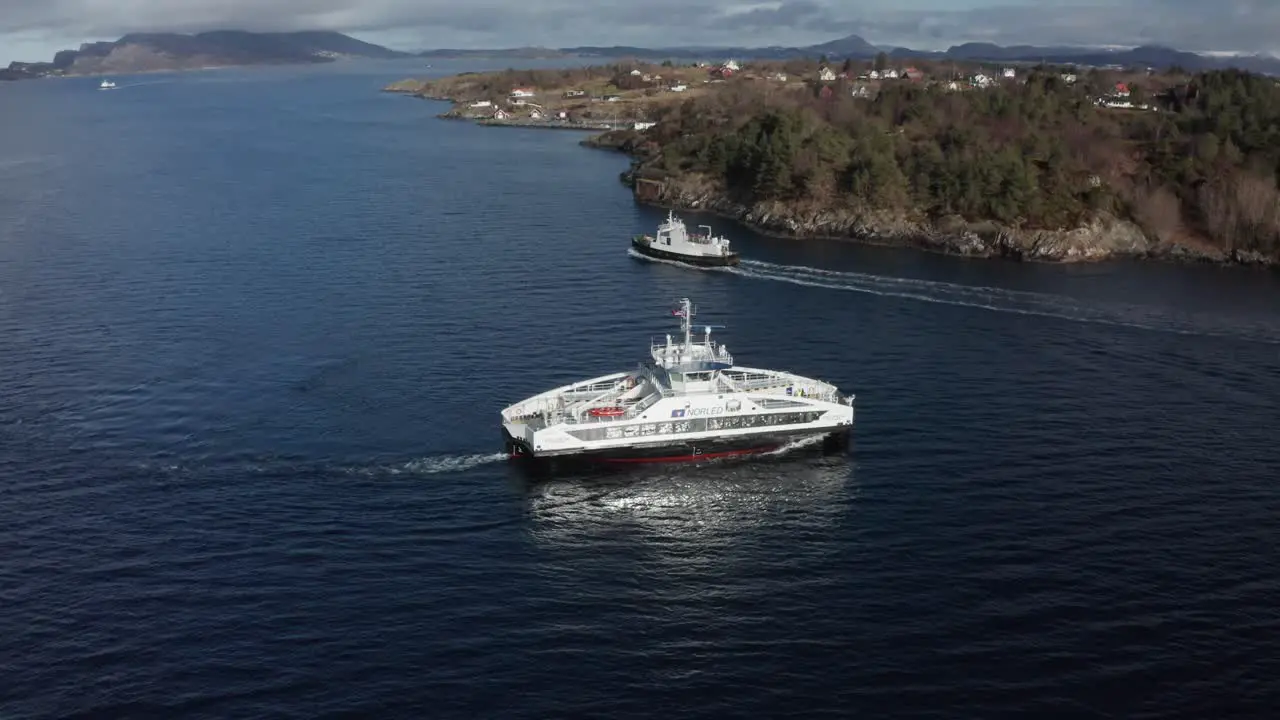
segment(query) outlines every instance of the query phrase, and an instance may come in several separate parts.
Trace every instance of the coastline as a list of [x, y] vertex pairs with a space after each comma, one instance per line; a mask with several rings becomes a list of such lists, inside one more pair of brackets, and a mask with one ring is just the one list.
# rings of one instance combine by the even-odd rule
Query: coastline
[[640, 149], [644, 134], [615, 125], [612, 133], [607, 123], [592, 122], [580, 123], [520, 118], [498, 119], [467, 114], [459, 107], [469, 99], [431, 94], [422, 81], [403, 81], [384, 87], [382, 91], [455, 104], [453, 109], [436, 117], [455, 120], [469, 120], [479, 125], [591, 131], [596, 133], [580, 141], [582, 146], [619, 152], [632, 158], [631, 166], [620, 174], [619, 181], [631, 188], [635, 203], [652, 206], [713, 215], [739, 224], [763, 235], [779, 238], [835, 240], [890, 247], [902, 247], [955, 256], [1051, 263], [1084, 263], [1117, 260], [1152, 260], [1280, 270], [1280, 258], [1253, 251], [1224, 250], [1190, 237], [1160, 240], [1147, 235], [1136, 223], [1101, 210], [1079, 226], [1050, 229], [1025, 229], [982, 220], [968, 220], [958, 215], [935, 217], [911, 210], [873, 210], [776, 200], [744, 205], [712, 180], [692, 172], [672, 174], [651, 168], [656, 148]]
[[940, 254], [978, 259], [1000, 258], [1024, 262], [1059, 263], [1084, 263], [1117, 260], [1156, 260], [1280, 270], [1280, 263], [1259, 254], [1232, 255], [1189, 245], [1151, 243], [1133, 223], [1103, 214], [1090, 223], [1073, 229], [1022, 231], [987, 223], [971, 223], [956, 217], [935, 221], [827, 210], [806, 213], [779, 203], [747, 207], [716, 191], [691, 191], [674, 184], [672, 189], [650, 197], [636, 191], [625, 170], [620, 180], [633, 187], [633, 198], [639, 204], [681, 211], [704, 213], [735, 222], [763, 236], [798, 240], [831, 240], [886, 247], [902, 247]]
[[745, 206], [707, 180], [693, 175], [648, 177], [641, 157], [602, 134], [580, 141], [583, 146], [623, 153], [633, 158], [631, 167], [620, 174], [618, 179], [632, 190], [633, 199], [639, 204], [681, 211], [705, 213], [740, 224], [758, 234], [776, 238], [834, 240], [888, 247], [903, 247], [941, 254], [979, 259], [1000, 258], [1026, 262], [1059, 263], [1083, 263], [1116, 260], [1154, 260], [1280, 270], [1280, 260], [1256, 252], [1230, 254], [1202, 244], [1157, 242], [1147, 237], [1135, 223], [1100, 212], [1091, 222], [1074, 228], [1023, 230], [986, 221], [972, 222], [957, 216], [938, 218], [825, 207], [805, 207], [778, 201]]

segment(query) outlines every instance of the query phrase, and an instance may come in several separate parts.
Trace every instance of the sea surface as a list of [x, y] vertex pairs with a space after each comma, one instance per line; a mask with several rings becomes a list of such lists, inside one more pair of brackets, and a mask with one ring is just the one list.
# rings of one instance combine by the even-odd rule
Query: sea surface
[[[654, 228], [666, 212], [636, 205], [617, 178], [627, 158], [579, 146], [579, 133], [483, 127], [434, 119], [444, 105], [378, 92], [390, 80], [479, 66], [393, 62], [116, 77], [118, 91], [97, 91], [95, 77], [0, 85], [0, 718], [810, 718], [1271, 718], [1280, 695], [1280, 275], [1248, 269], [1128, 262], [1067, 266], [962, 259], [847, 243], [773, 240], [711, 218], [746, 258], [740, 269], [702, 271], [629, 257], [628, 237]], [[645, 358], [649, 336], [673, 330], [670, 304], [688, 295], [741, 363], [819, 376], [857, 394], [857, 430], [846, 457], [797, 450], [764, 459], [532, 481], [502, 457], [498, 409], [554, 385], [630, 367]]]

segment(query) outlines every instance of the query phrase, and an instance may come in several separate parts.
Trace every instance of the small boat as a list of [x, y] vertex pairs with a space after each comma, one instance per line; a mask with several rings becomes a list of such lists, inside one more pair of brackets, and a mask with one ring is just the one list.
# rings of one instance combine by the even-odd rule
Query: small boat
[[730, 241], [722, 236], [715, 236], [709, 225], [701, 225], [697, 228], [706, 232], [689, 233], [682, 220], [669, 211], [667, 220], [659, 226], [656, 236], [640, 235], [633, 236], [632, 247], [641, 254], [653, 258], [678, 261], [698, 266], [727, 266], [738, 265], [740, 261], [739, 255], [729, 249]]
[[104, 90], [109, 89], [114, 89], [117, 87], [115, 83], [109, 80], [103, 79], [98, 88]]

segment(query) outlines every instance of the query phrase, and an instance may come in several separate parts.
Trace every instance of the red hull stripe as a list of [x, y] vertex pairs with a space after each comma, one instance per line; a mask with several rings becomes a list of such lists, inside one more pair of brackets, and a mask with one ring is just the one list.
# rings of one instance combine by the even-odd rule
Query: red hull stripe
[[767, 452], [776, 449], [776, 446], [763, 447], [692, 455], [657, 457], [619, 458], [602, 458], [599, 462], [614, 463], [649, 463], [672, 462], [686, 462], [724, 457]]

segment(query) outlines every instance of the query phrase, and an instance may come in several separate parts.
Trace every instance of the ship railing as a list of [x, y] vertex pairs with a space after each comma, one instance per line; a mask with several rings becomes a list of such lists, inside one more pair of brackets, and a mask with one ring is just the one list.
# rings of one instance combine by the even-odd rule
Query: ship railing
[[822, 400], [828, 402], [844, 402], [844, 397], [836, 386], [829, 383], [786, 375], [771, 375], [749, 372], [721, 372], [721, 378], [727, 381], [740, 391], [776, 391], [784, 395], [788, 387], [792, 388], [792, 394], [797, 396]]
[[[727, 351], [721, 352], [717, 344], [706, 340], [705, 336], [701, 337], [695, 334], [692, 341], [693, 352], [692, 356], [696, 359], [705, 359], [723, 362], [732, 363], [732, 354]], [[668, 346], [664, 338], [653, 338], [650, 345], [651, 353], [656, 353], [660, 355], [681, 356], [685, 354], [683, 342], [672, 339], [672, 344]]]
[[617, 388], [619, 380], [612, 380], [594, 383], [590, 385], [572, 387], [565, 390], [562, 394], [566, 396], [575, 395], [589, 395], [594, 396], [607, 391]]

